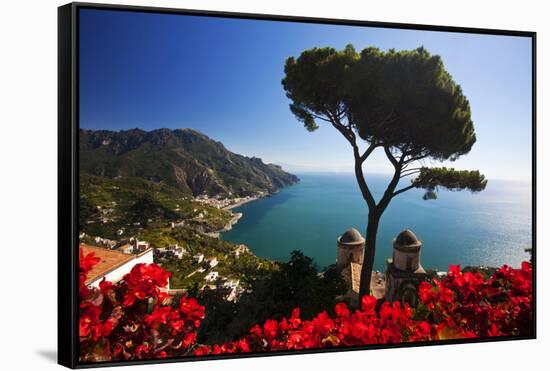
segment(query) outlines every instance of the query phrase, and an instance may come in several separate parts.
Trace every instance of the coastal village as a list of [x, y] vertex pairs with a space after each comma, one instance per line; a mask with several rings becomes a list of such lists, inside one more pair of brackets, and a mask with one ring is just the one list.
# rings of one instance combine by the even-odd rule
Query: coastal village
[[[251, 255], [249, 248], [244, 245], [237, 245], [229, 254], [208, 256], [201, 252], [193, 254], [190, 248], [177, 243], [162, 247], [154, 246], [150, 242], [140, 239], [135, 236], [125, 237], [125, 230], [121, 228], [116, 232], [120, 239], [110, 239], [98, 236], [88, 236], [84, 233], [80, 233], [80, 239], [92, 242], [79, 244], [85, 254], [92, 252], [102, 260], [88, 276], [86, 284], [97, 287], [103, 278], [116, 283], [137, 264], [142, 263], [148, 264], [155, 263], [162, 265], [168, 262], [181, 261], [186, 260], [186, 265], [191, 270], [184, 278], [202, 277], [194, 282], [202, 283], [198, 287], [200, 291], [213, 290], [224, 292], [226, 301], [236, 301], [241, 293], [245, 290], [240, 283], [240, 279], [223, 273], [216, 269], [220, 264], [229, 258], [238, 259], [245, 255]], [[204, 232], [204, 236], [218, 238], [221, 232], [230, 230], [243, 214], [234, 213], [229, 210], [266, 196], [267, 192], [260, 192], [256, 195], [232, 198], [210, 197], [203, 195], [194, 198], [194, 202], [229, 211], [232, 216], [229, 221], [221, 230], [213, 232]], [[167, 223], [170, 230], [185, 227], [187, 220]], [[171, 294], [178, 294], [187, 290], [180, 288], [171, 288], [170, 282], [164, 290]], [[190, 221], [207, 218], [207, 212], [193, 209], [197, 216]], [[113, 209], [97, 207], [105, 215], [112, 214]], [[112, 222], [111, 218], [102, 217], [99, 222], [104, 223]], [[113, 208], [117, 206], [114, 202]]]
[[195, 198], [194, 200], [200, 203], [209, 205], [213, 207], [220, 209], [230, 210], [245, 204], [246, 203], [256, 200], [260, 198], [269, 196], [269, 193], [261, 191], [256, 194], [257, 195], [249, 196], [232, 198], [226, 197], [222, 197], [218, 195], [213, 197], [209, 197], [206, 193]]
[[[237, 301], [240, 294], [246, 290], [241, 284], [240, 278], [230, 277], [219, 272], [219, 264], [228, 258], [227, 254], [220, 256], [210, 256], [200, 252], [193, 254], [188, 247], [176, 243], [165, 247], [152, 246], [149, 242], [134, 237], [112, 240], [97, 236], [93, 238], [94, 246], [87, 244], [81, 245], [85, 252], [93, 252], [101, 258], [101, 262], [88, 277], [87, 284], [97, 286], [103, 277], [114, 282], [118, 281], [138, 263], [157, 263], [161, 265], [169, 261], [186, 261], [190, 271], [184, 278], [201, 277], [199, 291], [214, 290], [224, 292], [226, 301]], [[386, 272], [373, 271], [371, 281], [371, 294], [380, 299], [385, 298], [392, 301], [400, 301], [415, 306], [417, 302], [417, 289], [420, 282], [427, 280], [428, 276], [420, 261], [421, 242], [411, 230], [404, 230], [393, 240], [393, 255], [387, 259]], [[365, 250], [365, 239], [356, 229], [350, 228], [337, 238], [336, 251], [336, 267], [347, 286], [347, 292], [342, 298], [354, 306], [358, 306], [361, 269]], [[218, 239], [220, 233], [231, 229], [243, 214], [230, 211], [244, 204], [268, 196], [263, 191], [261, 194], [237, 198], [199, 196], [194, 199], [198, 203], [229, 211], [233, 216], [222, 230], [203, 233], [207, 236]], [[230, 255], [234, 260], [245, 254], [252, 254], [248, 247], [242, 244], [236, 246]], [[165, 290], [173, 295], [186, 291], [181, 288], [171, 288], [169, 283]], [[179, 228], [185, 226], [185, 220], [177, 222], [169, 222], [169, 228]], [[205, 218], [205, 214], [201, 211], [195, 219]], [[119, 230], [118, 234], [122, 236], [125, 231]], [[447, 272], [437, 272], [440, 277]]]

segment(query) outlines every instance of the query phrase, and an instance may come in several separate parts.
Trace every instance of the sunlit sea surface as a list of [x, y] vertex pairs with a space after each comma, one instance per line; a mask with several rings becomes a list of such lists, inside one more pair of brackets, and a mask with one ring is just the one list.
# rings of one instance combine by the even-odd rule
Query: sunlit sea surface
[[[392, 240], [401, 230], [408, 228], [415, 232], [422, 242], [421, 263], [426, 268], [446, 270], [450, 264], [499, 266], [506, 263], [518, 267], [522, 260], [529, 260], [529, 254], [524, 250], [532, 245], [532, 223], [531, 184], [527, 182], [490, 180], [485, 191], [480, 193], [440, 191], [437, 200], [423, 201], [421, 190], [411, 190], [394, 198], [381, 220], [377, 241], [375, 268], [381, 270], [385, 269], [385, 262], [392, 252]], [[365, 235], [368, 208], [361, 196], [353, 174], [299, 174], [301, 181], [297, 184], [283, 189], [275, 195], [246, 204], [233, 210], [244, 215], [231, 231], [222, 234], [221, 239], [246, 244], [257, 256], [283, 261], [287, 260], [291, 251], [297, 249], [314, 259], [320, 269], [335, 262], [336, 257], [336, 240], [347, 228], [354, 227]], [[373, 176], [367, 179], [376, 197], [380, 197], [388, 180], [385, 176]]]

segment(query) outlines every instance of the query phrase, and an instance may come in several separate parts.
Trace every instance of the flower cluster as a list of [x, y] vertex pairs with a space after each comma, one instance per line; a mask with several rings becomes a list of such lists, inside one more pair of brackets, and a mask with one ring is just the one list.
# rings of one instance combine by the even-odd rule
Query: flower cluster
[[85, 362], [155, 358], [184, 355], [191, 350], [196, 341], [196, 333], [201, 321], [204, 317], [204, 308], [195, 299], [184, 296], [176, 300], [160, 289], [167, 286], [170, 273], [155, 264], [136, 264], [120, 283], [114, 284], [103, 279], [97, 288], [88, 287], [84, 284], [86, 275], [98, 260], [91, 253], [84, 257], [81, 249], [80, 270], [80, 315], [79, 319], [80, 359]]
[[416, 311], [431, 323], [436, 324], [440, 338], [461, 336], [466, 337], [486, 337], [529, 334], [532, 330], [532, 268], [530, 263], [523, 262], [520, 270], [505, 265], [499, 269], [488, 280], [484, 280], [480, 273], [462, 272], [459, 266], [451, 266], [448, 275], [440, 281], [435, 279], [433, 284], [426, 282], [421, 283], [418, 294], [423, 305]]
[[85, 276], [98, 260], [92, 255], [83, 256], [81, 251], [80, 268], [80, 361], [120, 360], [171, 357], [193, 355], [197, 356], [221, 354], [320, 348], [440, 340], [459, 338], [532, 334], [532, 269], [530, 263], [523, 263], [521, 269], [513, 269], [505, 265], [487, 280], [478, 273], [461, 272], [459, 266], [451, 266], [449, 273], [444, 279], [421, 283], [418, 293], [421, 302], [416, 309], [397, 302], [385, 302], [370, 296], [364, 296], [358, 309], [352, 310], [344, 303], [338, 303], [334, 309], [335, 316], [330, 316], [325, 310], [309, 320], [301, 318], [299, 308], [294, 309], [289, 317], [280, 320], [268, 319], [264, 323], [253, 326], [243, 338], [223, 344], [207, 345], [197, 344], [197, 332], [206, 310], [195, 299], [185, 296], [177, 301], [160, 289], [166, 285], [170, 274], [157, 265], [138, 264], [117, 285], [103, 280], [98, 289], [85, 287]]
[[88, 274], [95, 265], [99, 263], [100, 258], [96, 257], [94, 253], [90, 253], [85, 256], [83, 249], [80, 249], [79, 253], [79, 297], [86, 297], [89, 292], [89, 288], [85, 284], [86, 278]]
[[336, 314], [334, 318], [329, 316], [325, 310], [309, 321], [300, 318], [300, 312], [298, 308], [294, 309], [290, 318], [284, 318], [279, 321], [269, 319], [261, 326], [257, 325], [252, 328], [246, 337], [237, 341], [219, 345], [208, 346], [202, 345], [193, 350], [195, 355], [230, 353], [256, 351], [271, 351], [301, 349], [313, 349], [342, 346], [354, 346], [374, 344], [386, 344], [397, 343], [415, 340], [429, 340], [435, 338], [430, 328], [425, 322], [420, 322], [413, 319], [411, 308], [406, 304], [383, 302], [377, 310], [378, 300], [372, 296], [364, 296], [361, 301], [361, 308], [352, 312], [345, 303], [338, 303], [334, 308]]

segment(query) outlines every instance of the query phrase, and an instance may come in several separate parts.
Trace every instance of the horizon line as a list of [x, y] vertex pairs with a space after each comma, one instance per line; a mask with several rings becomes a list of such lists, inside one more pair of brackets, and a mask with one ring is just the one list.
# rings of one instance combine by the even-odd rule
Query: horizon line
[[[334, 175], [338, 174], [345, 175], [354, 175], [353, 170], [324, 169], [322, 170], [313, 168], [308, 170], [307, 165], [300, 165], [283, 163], [276, 161], [270, 161], [256, 155], [247, 155], [235, 152], [226, 147], [227, 150], [233, 153], [250, 158], [260, 158], [264, 163], [278, 166], [286, 172], [292, 173], [296, 175], [305, 174], [327, 174]], [[189, 130], [197, 132], [205, 136], [214, 141], [220, 142], [221, 141], [212, 137], [200, 130], [190, 127], [180, 127], [176, 128], [164, 127], [160, 127], [148, 130], [137, 127], [125, 129], [108, 129], [90, 128], [82, 127], [79, 122], [79, 130], [98, 131], [108, 131], [118, 133], [135, 130], [139, 130], [145, 132], [151, 132], [159, 130], [167, 130], [171, 131], [182, 130]], [[524, 182], [525, 183], [532, 183], [532, 173], [530, 178], [514, 178], [500, 177], [488, 178], [488, 180]], [[369, 174], [370, 175], [391, 176], [392, 172], [381, 172], [377, 171]], [[294, 168], [305, 168], [298, 170], [291, 170]], [[225, 146], [225, 142], [221, 144]]]
[[[285, 167], [281, 166], [285, 172], [289, 172], [295, 175], [315, 175], [313, 174], [322, 175], [350, 175], [355, 176], [355, 173], [352, 171], [344, 170], [306, 170], [294, 171], [285, 169]], [[497, 177], [488, 178], [489, 181], [493, 180], [502, 181], [511, 181], [528, 183], [532, 183], [532, 178], [528, 179], [524, 178], [509, 178]], [[394, 174], [387, 172], [389, 173], [380, 172], [376, 172], [366, 173], [364, 177], [368, 177], [369, 175], [380, 176], [391, 176]]]

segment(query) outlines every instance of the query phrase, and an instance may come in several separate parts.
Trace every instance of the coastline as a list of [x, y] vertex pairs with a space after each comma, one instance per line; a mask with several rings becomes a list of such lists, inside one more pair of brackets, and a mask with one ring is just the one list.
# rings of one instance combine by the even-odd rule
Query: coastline
[[221, 233], [226, 232], [232, 229], [233, 225], [237, 223], [238, 221], [243, 215], [242, 213], [233, 213], [232, 217], [228, 223], [221, 229], [214, 232], [204, 233], [207, 235], [214, 238], [218, 238], [219, 239]]
[[277, 194], [281, 190], [277, 190], [269, 193], [263, 193], [259, 195], [253, 196], [222, 208], [223, 210], [228, 211], [233, 215], [230, 221], [221, 229], [214, 232], [208, 233], [206, 234], [210, 236], [219, 239], [221, 233], [230, 231], [243, 215], [243, 213], [234, 213], [232, 210], [239, 207], [251, 202], [259, 200], [263, 198], [270, 197]]
[[249, 198], [244, 200], [239, 201], [235, 203], [222, 208], [224, 210], [230, 211], [235, 208], [239, 207], [250, 202], [255, 201], [263, 197], [268, 197], [266, 196], [253, 196]]
[[231, 220], [221, 229], [217, 231], [208, 233], [206, 234], [212, 237], [219, 239], [221, 233], [230, 231], [233, 227], [242, 217], [244, 213], [235, 213], [231, 210], [251, 202], [256, 201], [265, 197], [270, 197], [273, 193], [268, 194], [259, 196], [253, 196], [247, 199], [243, 200], [222, 208], [224, 210], [229, 211], [232, 215]]
[[207, 235], [214, 238], [220, 238], [221, 233], [225, 232], [230, 231], [243, 215], [243, 213], [235, 213], [231, 210], [248, 203], [262, 198], [267, 196], [254, 196], [247, 199], [243, 200], [222, 208], [224, 210], [229, 211], [232, 215], [231, 219], [227, 222], [223, 228], [214, 232], [204, 233]]

